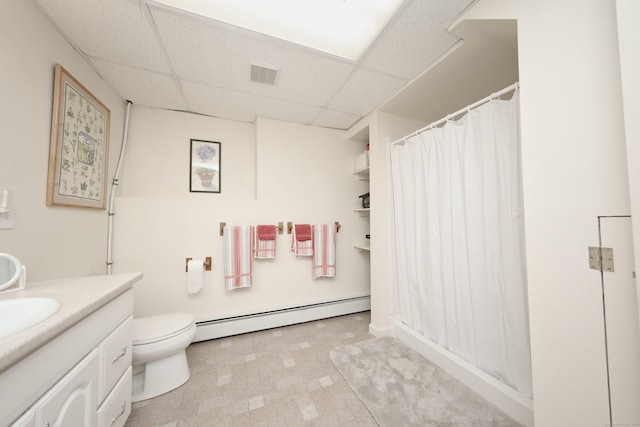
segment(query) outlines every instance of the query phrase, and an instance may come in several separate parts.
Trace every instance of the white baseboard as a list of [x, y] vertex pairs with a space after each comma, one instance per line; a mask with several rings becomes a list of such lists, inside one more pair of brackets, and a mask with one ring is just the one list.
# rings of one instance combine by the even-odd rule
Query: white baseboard
[[323, 319], [371, 310], [370, 296], [353, 298], [272, 311], [201, 322], [196, 322], [196, 333], [192, 342], [197, 342], [279, 327]]
[[393, 331], [391, 326], [383, 327], [382, 328], [378, 327], [371, 323], [370, 325], [369, 323], [369, 332], [376, 337], [380, 337], [391, 336], [393, 335]]

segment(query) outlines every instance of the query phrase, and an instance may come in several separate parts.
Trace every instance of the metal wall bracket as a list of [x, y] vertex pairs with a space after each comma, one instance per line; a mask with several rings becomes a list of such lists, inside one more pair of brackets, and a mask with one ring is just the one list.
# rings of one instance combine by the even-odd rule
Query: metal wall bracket
[[595, 247], [589, 247], [589, 262], [590, 268], [599, 271], [614, 272], [613, 248]]

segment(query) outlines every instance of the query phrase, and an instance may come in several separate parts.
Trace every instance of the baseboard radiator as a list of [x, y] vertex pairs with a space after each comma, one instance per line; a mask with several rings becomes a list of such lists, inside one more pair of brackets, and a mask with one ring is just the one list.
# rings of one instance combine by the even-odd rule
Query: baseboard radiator
[[270, 311], [199, 322], [196, 323], [196, 334], [192, 342], [203, 341], [274, 328], [360, 312], [369, 311], [371, 307], [370, 296], [359, 297], [320, 303]]
[[393, 336], [431, 361], [463, 383], [525, 427], [530, 427], [534, 426], [533, 405], [533, 400], [525, 396], [463, 360], [459, 357], [421, 335], [401, 321], [399, 317], [393, 315], [392, 322]]

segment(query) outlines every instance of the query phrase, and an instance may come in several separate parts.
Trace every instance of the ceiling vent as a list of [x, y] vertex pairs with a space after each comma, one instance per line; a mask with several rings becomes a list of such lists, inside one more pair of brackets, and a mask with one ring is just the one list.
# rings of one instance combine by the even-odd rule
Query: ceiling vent
[[275, 85], [276, 79], [278, 74], [279, 68], [275, 66], [261, 63], [251, 62], [251, 81], [261, 83], [272, 85]]

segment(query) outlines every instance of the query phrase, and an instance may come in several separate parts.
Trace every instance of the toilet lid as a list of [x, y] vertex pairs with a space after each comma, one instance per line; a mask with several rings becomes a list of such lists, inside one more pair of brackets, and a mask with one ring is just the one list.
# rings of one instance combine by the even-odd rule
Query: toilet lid
[[180, 333], [194, 324], [194, 318], [192, 314], [186, 313], [172, 313], [133, 319], [133, 345], [146, 344], [162, 340], [167, 339]]

